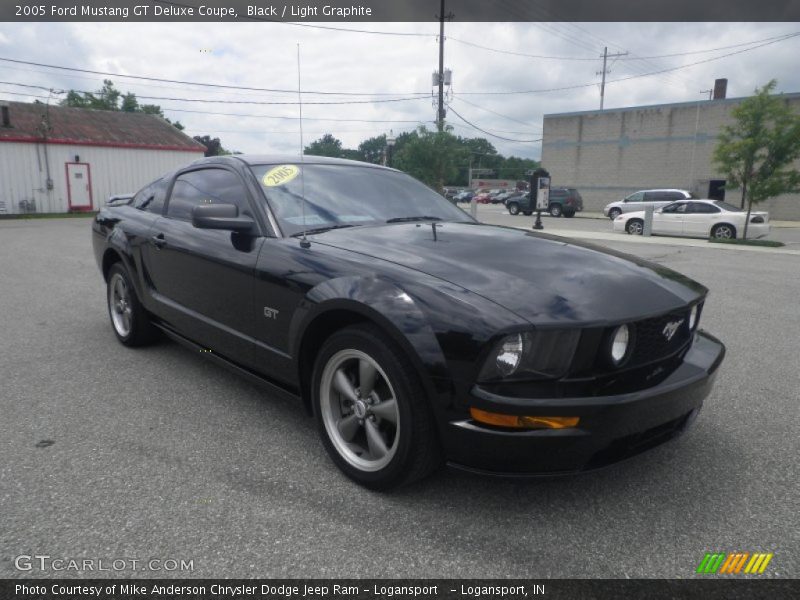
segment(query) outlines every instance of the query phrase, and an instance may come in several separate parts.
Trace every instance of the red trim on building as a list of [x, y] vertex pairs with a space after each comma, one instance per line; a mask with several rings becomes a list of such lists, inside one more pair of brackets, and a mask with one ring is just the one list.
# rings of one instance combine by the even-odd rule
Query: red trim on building
[[4, 137], [0, 136], [0, 142], [37, 143], [83, 146], [106, 147], [132, 149], [141, 149], [195, 152], [204, 153], [204, 149], [184, 146], [167, 146], [150, 144], [102, 142], [52, 138], [45, 141], [40, 138], [22, 136], [14, 137]]
[[[91, 180], [91, 168], [89, 163], [83, 162], [65, 162], [65, 171], [67, 184], [68, 200], [68, 210], [70, 211], [88, 212], [93, 210], [93, 200]], [[71, 186], [69, 174], [69, 165], [85, 165], [87, 168], [87, 181], [89, 196], [89, 206], [77, 206], [73, 207], [71, 199]]]

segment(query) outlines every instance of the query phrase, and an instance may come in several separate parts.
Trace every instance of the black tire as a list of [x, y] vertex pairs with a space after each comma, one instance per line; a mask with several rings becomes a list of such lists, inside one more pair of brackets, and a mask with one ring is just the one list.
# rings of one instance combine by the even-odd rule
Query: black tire
[[568, 211], [564, 211], [563, 216], [567, 218], [573, 218], [575, 215], [575, 211], [573, 210], [566, 210]]
[[644, 222], [640, 219], [630, 219], [626, 224], [625, 228], [627, 233], [631, 235], [643, 235], [643, 230]]
[[510, 215], [517, 216], [520, 212], [520, 208], [518, 203], [514, 202], [507, 204], [507, 207]]
[[123, 344], [130, 347], [149, 345], [159, 338], [159, 331], [151, 322], [147, 313], [142, 306], [137, 296], [129, 275], [122, 263], [117, 262], [109, 269], [107, 281], [107, 306], [113, 330], [118, 340]]
[[526, 216], [530, 216], [532, 215], [532, 211], [523, 211], [523, 214]]
[[[390, 337], [377, 327], [369, 324], [359, 324], [338, 331], [325, 341], [315, 361], [312, 379], [312, 402], [319, 433], [328, 454], [341, 471], [355, 482], [373, 490], [385, 490], [423, 478], [438, 468], [442, 461], [433, 418], [420, 377], [407, 355]], [[360, 366], [363, 359], [351, 355], [367, 356], [377, 367], [370, 395], [362, 399]], [[348, 375], [351, 393], [356, 392], [357, 402], [347, 401], [347, 394], [337, 392], [335, 382], [340, 371], [348, 372], [348, 361], [356, 361], [357, 370]], [[394, 396], [397, 426], [370, 412], [386, 400], [386, 396]], [[368, 442], [368, 424], [376, 431], [376, 424], [383, 429], [381, 433], [385, 454], [372, 457], [373, 447]], [[356, 433], [345, 438], [342, 425], [353, 417], [363, 417], [360, 425], [355, 425]], [[354, 461], [364, 462], [364, 466], [356, 465]]]
[[562, 205], [554, 203], [549, 206], [549, 214], [553, 217], [561, 217], [563, 213]]
[[615, 220], [622, 212], [620, 209], [616, 208], [612, 208], [609, 212], [609, 217], [611, 220]]
[[712, 238], [719, 239], [736, 239], [736, 228], [732, 225], [723, 223], [715, 225], [711, 230], [710, 235]]

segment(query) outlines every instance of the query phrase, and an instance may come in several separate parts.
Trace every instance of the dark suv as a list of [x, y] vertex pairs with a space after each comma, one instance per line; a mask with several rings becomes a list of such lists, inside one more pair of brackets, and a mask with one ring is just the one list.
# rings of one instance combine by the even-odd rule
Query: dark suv
[[[583, 211], [583, 203], [581, 195], [576, 189], [570, 188], [551, 188], [549, 196], [549, 204], [548, 211], [551, 216], [558, 217], [562, 216], [569, 217], [573, 217], [577, 211]], [[535, 203], [531, 202], [530, 193], [521, 194], [523, 195], [507, 198], [506, 204], [510, 215], [517, 215], [521, 213], [527, 216], [532, 214], [535, 210]]]

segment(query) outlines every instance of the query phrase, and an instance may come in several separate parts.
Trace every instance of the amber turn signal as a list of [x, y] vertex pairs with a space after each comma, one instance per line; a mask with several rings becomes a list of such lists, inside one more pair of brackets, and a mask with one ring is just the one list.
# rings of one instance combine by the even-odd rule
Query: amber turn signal
[[503, 427], [526, 429], [560, 429], [574, 427], [578, 425], [580, 417], [537, 416], [529, 416], [509, 415], [490, 412], [472, 407], [470, 410], [470, 414], [475, 421], [491, 425]]

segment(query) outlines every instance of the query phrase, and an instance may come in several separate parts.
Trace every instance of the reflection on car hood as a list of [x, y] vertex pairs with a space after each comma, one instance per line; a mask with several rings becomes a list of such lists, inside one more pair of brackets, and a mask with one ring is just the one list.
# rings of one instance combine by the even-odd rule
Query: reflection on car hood
[[537, 324], [575, 322], [599, 324], [646, 317], [676, 309], [704, 295], [707, 290], [692, 280], [667, 268], [637, 258], [566, 238], [496, 226], [448, 223], [437, 224], [435, 236], [431, 222], [418, 224], [400, 224], [333, 231], [313, 237], [314, 242], [391, 262], [453, 283], [482, 296]]

